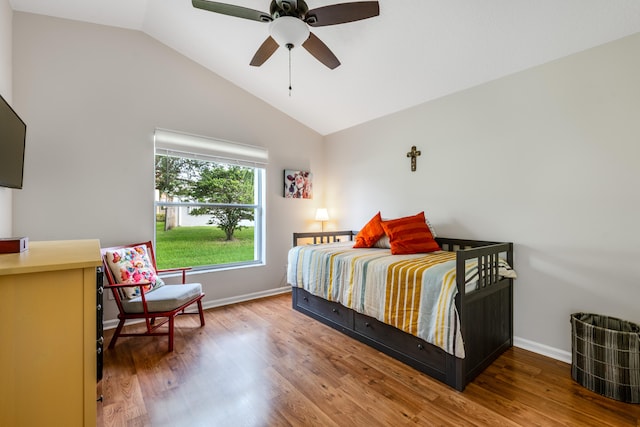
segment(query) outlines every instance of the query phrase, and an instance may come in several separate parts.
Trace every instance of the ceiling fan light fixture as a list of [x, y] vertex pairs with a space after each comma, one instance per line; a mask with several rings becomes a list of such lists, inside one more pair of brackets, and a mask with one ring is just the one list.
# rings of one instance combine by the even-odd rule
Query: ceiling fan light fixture
[[339, 66], [340, 62], [327, 45], [314, 34], [309, 31], [309, 27], [318, 27], [329, 26], [363, 20], [380, 15], [379, 2], [375, 0], [349, 2], [332, 4], [315, 8], [310, 10], [304, 0], [270, 0], [269, 14], [251, 8], [208, 0], [192, 0], [192, 4], [196, 8], [212, 12], [265, 23], [270, 21], [269, 30], [270, 34], [256, 52], [250, 62], [250, 66], [260, 66], [271, 57], [278, 47], [285, 47], [289, 52], [289, 62], [291, 62], [291, 49], [296, 46], [303, 46], [305, 50], [331, 70]]
[[282, 16], [272, 21], [269, 25], [269, 30], [271, 37], [279, 44], [277, 45], [288, 47], [288, 45], [299, 46], [309, 38], [310, 32], [306, 23], [296, 17], [288, 16]]

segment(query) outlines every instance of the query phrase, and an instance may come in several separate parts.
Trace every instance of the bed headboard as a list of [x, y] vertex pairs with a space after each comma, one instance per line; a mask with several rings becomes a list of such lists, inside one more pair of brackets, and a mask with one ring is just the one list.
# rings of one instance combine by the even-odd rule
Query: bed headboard
[[293, 246], [300, 246], [302, 240], [310, 240], [313, 244], [324, 243], [331, 243], [341, 241], [353, 241], [354, 237], [357, 235], [358, 231], [347, 230], [345, 231], [311, 232], [295, 233], [293, 235]]

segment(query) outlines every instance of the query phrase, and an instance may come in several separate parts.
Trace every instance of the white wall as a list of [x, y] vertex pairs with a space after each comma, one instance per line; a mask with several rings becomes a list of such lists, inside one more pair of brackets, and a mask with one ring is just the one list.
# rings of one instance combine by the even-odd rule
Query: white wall
[[[36, 240], [99, 238], [103, 246], [153, 239], [153, 221], [154, 171], [152, 135], [155, 127], [189, 132], [268, 148], [270, 161], [267, 173], [267, 266], [197, 275], [194, 279], [203, 282], [207, 303], [276, 289], [285, 285], [286, 256], [293, 232], [307, 227], [322, 193], [321, 182], [315, 187], [317, 198], [313, 200], [285, 200], [282, 196], [283, 168], [307, 169], [322, 177], [324, 156], [321, 136], [221, 78], [140, 32], [22, 13], [14, 13], [14, 100], [29, 128], [29, 143], [26, 148], [24, 189], [14, 194], [14, 232]], [[114, 307], [107, 306], [104, 318], [114, 318]]]
[[[326, 137], [327, 178], [325, 200], [339, 228], [360, 229], [379, 209], [386, 218], [425, 211], [440, 235], [515, 242], [515, 267], [519, 275], [515, 285], [515, 334], [520, 344], [551, 346], [550, 352], [565, 358], [570, 350], [570, 314], [578, 311], [595, 312], [640, 322], [640, 248], [638, 244], [640, 209], [640, 54], [640, 33], [630, 37], [428, 103]], [[422, 153], [412, 174], [406, 154], [414, 144]]]
[[[320, 227], [313, 220], [314, 208], [326, 203], [332, 218], [326, 228], [360, 228], [379, 208], [386, 218], [425, 211], [442, 236], [514, 241], [516, 254], [515, 332], [521, 343], [545, 344], [561, 354], [569, 351], [569, 315], [576, 311], [593, 311], [639, 322], [640, 250], [635, 243], [640, 206], [639, 132], [640, 128], [640, 34], [468, 90], [324, 138], [319, 135], [142, 33], [16, 12], [13, 21], [13, 62], [0, 42], [0, 85], [10, 85], [13, 64], [13, 103], [29, 126], [25, 171], [25, 189], [14, 193], [13, 233], [35, 240], [97, 238], [105, 245], [150, 239], [153, 234], [153, 172], [151, 134], [156, 126], [268, 147], [271, 161], [268, 171], [267, 266], [200, 275], [210, 302], [277, 288], [284, 284], [284, 266], [292, 232]], [[282, 169], [310, 169], [314, 174], [314, 201], [282, 199]], [[406, 153], [415, 144], [422, 152], [416, 172], [410, 172]], [[8, 15], [6, 0], [0, 0], [3, 42]], [[11, 223], [0, 207], [0, 227]], [[107, 307], [107, 319], [115, 313]]]
[[[12, 29], [13, 13], [8, 0], [0, 0], [0, 93], [8, 102], [12, 103]], [[0, 187], [0, 238], [12, 236], [12, 194], [13, 190], [6, 188]]]

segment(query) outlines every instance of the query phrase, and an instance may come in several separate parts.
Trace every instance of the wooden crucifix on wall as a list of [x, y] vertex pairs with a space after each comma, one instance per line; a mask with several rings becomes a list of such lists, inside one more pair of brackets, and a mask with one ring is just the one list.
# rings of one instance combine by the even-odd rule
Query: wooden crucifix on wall
[[421, 151], [417, 150], [416, 151], [416, 146], [412, 146], [410, 152], [407, 152], [407, 157], [411, 157], [411, 171], [416, 171], [416, 164], [417, 156], [421, 156]]

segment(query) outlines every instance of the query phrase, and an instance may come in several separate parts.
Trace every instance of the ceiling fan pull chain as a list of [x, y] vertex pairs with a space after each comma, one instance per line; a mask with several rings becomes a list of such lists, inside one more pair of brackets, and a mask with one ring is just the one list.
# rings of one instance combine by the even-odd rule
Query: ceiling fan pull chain
[[286, 46], [288, 50], [289, 60], [289, 97], [291, 97], [292, 88], [291, 81], [291, 51], [293, 47], [293, 45], [291, 44], [287, 44]]

